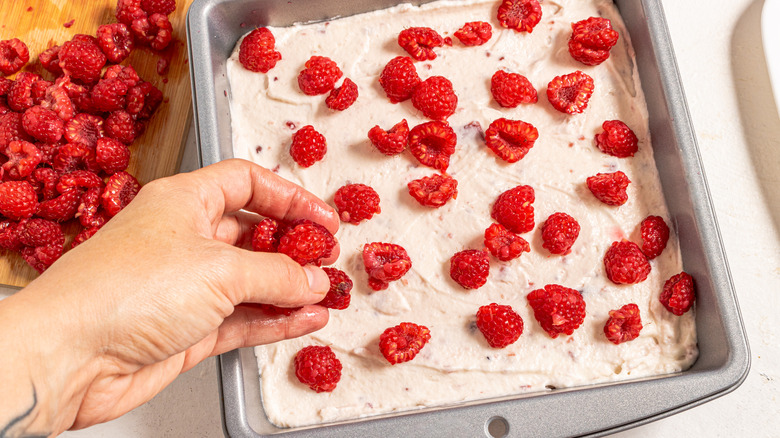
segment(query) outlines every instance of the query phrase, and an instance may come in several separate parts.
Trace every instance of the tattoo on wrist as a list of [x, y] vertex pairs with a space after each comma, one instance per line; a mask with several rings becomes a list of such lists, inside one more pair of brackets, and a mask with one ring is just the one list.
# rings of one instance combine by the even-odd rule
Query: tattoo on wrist
[[[34, 414], [38, 404], [37, 396], [37, 392], [34, 385], [32, 385], [32, 404], [25, 412], [11, 419], [8, 423], [4, 425], [0, 422], [0, 438], [45, 438], [49, 435], [47, 434], [42, 435], [38, 433], [33, 434], [27, 433], [26, 428], [23, 424], [26, 420], [31, 420], [36, 416]], [[0, 421], [2, 421], [2, 417], [0, 417]]]

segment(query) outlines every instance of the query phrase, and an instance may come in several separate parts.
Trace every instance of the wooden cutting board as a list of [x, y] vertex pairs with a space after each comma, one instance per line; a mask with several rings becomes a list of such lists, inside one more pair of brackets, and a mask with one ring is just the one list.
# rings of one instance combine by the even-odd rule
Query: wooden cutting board
[[[191, 95], [187, 57], [185, 22], [187, 10], [192, 0], [176, 0], [177, 10], [169, 17], [173, 27], [173, 42], [164, 52], [158, 53], [146, 48], [137, 48], [123, 64], [132, 64], [141, 78], [153, 84], [162, 91], [165, 99], [150, 121], [144, 134], [136, 140], [130, 148], [132, 153], [128, 171], [143, 184], [154, 179], [174, 174], [178, 169], [192, 114]], [[24, 69], [40, 74], [47, 80], [53, 80], [52, 75], [43, 69], [38, 61], [38, 54], [54, 45], [60, 45], [79, 33], [95, 36], [98, 25], [117, 22], [114, 15], [117, 0], [0, 0], [0, 40], [18, 38], [27, 44], [30, 51], [30, 61]], [[23, 287], [38, 275], [17, 253], [0, 250], [0, 284]], [[169, 59], [169, 70], [163, 77], [157, 73], [157, 63], [162, 58]], [[72, 225], [66, 228], [67, 238], [66, 249], [79, 227]]]

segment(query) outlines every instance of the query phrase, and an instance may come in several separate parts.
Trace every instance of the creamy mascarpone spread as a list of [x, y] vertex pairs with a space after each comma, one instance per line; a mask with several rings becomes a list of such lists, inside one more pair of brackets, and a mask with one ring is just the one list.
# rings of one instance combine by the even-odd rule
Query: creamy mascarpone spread
[[[464, 1], [438, 1], [418, 7], [409, 5], [318, 23], [271, 29], [283, 58], [268, 74], [249, 72], [238, 61], [238, 44], [228, 63], [234, 154], [274, 170], [332, 204], [335, 190], [348, 183], [364, 183], [374, 188], [381, 197], [381, 213], [357, 225], [342, 223], [337, 236], [342, 254], [334, 266], [346, 271], [355, 283], [349, 309], [332, 311], [326, 328], [307, 336], [256, 348], [264, 408], [271, 423], [291, 427], [494, 397], [674, 373], [688, 368], [698, 356], [693, 310], [677, 318], [657, 301], [665, 280], [683, 270], [678, 241], [665, 204], [653, 156], [646, 107], [627, 30], [611, 0], [545, 0], [542, 19], [531, 34], [501, 28], [496, 18], [497, 0]], [[425, 25], [448, 37], [469, 21], [488, 21], [493, 27], [493, 36], [484, 46], [466, 47], [453, 38], [453, 47], [438, 47], [435, 61], [414, 62], [422, 79], [439, 74], [451, 80], [459, 99], [457, 110], [448, 120], [459, 138], [448, 172], [458, 181], [458, 197], [437, 210], [419, 205], [407, 192], [408, 181], [437, 173], [406, 153], [385, 157], [370, 144], [366, 133], [376, 124], [387, 130], [405, 117], [412, 127], [427, 120], [409, 102], [390, 104], [377, 80], [387, 61], [405, 53], [396, 42], [400, 30]], [[449, 258], [459, 250], [483, 247], [483, 232], [491, 223], [490, 208], [500, 193], [521, 183], [534, 187], [536, 228], [522, 236], [531, 243], [531, 251], [508, 263], [492, 258], [487, 285], [467, 292], [449, 277]], [[646, 281], [633, 285], [615, 285], [606, 278], [602, 259], [611, 242], [625, 238], [640, 243], [639, 223], [650, 214], [662, 216], [673, 230], [663, 254], [651, 261], [652, 271]], [[537, 324], [525, 295], [551, 282], [580, 290], [586, 303], [586, 320], [572, 335], [553, 339]], [[341, 113], [327, 109], [323, 96], [306, 96], [297, 88], [297, 75], [311, 55], [329, 56], [359, 86], [357, 103]], [[593, 16], [604, 16], [621, 35], [607, 62], [591, 68], [574, 61], [566, 49], [572, 23]], [[332, 393], [315, 393], [295, 378], [292, 362], [297, 351], [308, 344], [330, 345], [344, 366], [341, 381]], [[368, 287], [361, 256], [362, 245], [376, 240], [403, 245], [413, 262], [411, 270], [386, 290], [375, 292]], [[500, 116], [533, 123], [540, 137], [526, 157], [513, 165], [503, 162], [485, 146], [481, 131]], [[503, 349], [491, 349], [475, 325], [476, 309], [492, 302], [511, 305], [522, 317], [526, 328], [517, 342]], [[428, 326], [432, 339], [413, 361], [391, 366], [377, 348], [380, 332], [405, 320]], [[554, 110], [545, 97], [546, 84], [556, 76], [581, 70], [594, 78], [595, 92], [583, 114], [567, 115]], [[539, 92], [539, 103], [509, 109], [499, 107], [490, 95], [490, 78], [499, 68], [526, 76]], [[560, 210], [573, 216], [583, 228], [569, 255], [551, 255], [541, 245], [540, 226], [549, 215]], [[620, 159], [601, 153], [593, 143], [603, 121], [622, 119], [639, 137], [639, 152], [631, 158]], [[295, 164], [288, 153], [293, 132], [310, 123], [328, 139], [326, 158], [305, 169]], [[617, 208], [596, 201], [584, 183], [588, 176], [622, 169], [630, 179], [627, 204]], [[608, 342], [602, 330], [610, 310], [636, 302], [644, 327], [637, 339], [618, 345]]]

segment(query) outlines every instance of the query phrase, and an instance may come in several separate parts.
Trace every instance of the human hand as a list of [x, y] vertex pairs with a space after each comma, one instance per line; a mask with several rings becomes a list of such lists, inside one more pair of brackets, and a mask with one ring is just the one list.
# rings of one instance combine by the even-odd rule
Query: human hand
[[[35, 414], [24, 417], [13, 427], [47, 435], [111, 420], [146, 402], [182, 373], [208, 357], [238, 348], [273, 342], [302, 335], [324, 327], [328, 318], [327, 309], [314, 305], [325, 296], [330, 283], [321, 268], [299, 265], [283, 254], [250, 252], [252, 228], [260, 219], [257, 214], [284, 220], [307, 218], [335, 233], [340, 222], [332, 208], [301, 188], [256, 165], [242, 160], [228, 160], [197, 171], [154, 181], [144, 187], [133, 202], [90, 239], [68, 253], [25, 289], [0, 304], [0, 351], [16, 351], [26, 360], [30, 370], [17, 372], [18, 395], [33, 405]], [[264, 303], [284, 307], [305, 306], [287, 316], [268, 312], [254, 303]], [[0, 411], [13, 415], [14, 400], [0, 401]], [[0, 431], [13, 418], [0, 416]], [[338, 247], [327, 261], [332, 262], [338, 256]], [[17, 402], [16, 415], [25, 413]]]

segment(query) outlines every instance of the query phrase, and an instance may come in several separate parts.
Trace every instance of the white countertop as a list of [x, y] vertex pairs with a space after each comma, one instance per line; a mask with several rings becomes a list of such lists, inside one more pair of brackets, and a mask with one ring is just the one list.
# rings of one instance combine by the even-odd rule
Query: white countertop
[[[697, 437], [778, 436], [780, 424], [780, 293], [780, 120], [772, 95], [761, 39], [761, 9], [765, 0], [663, 0], [669, 26], [703, 161], [751, 348], [752, 367], [746, 381], [735, 391], [716, 400], [674, 416], [616, 435], [621, 438], [652, 437]], [[209, 359], [179, 378], [153, 400], [119, 419], [87, 429], [63, 434], [65, 438], [124, 437], [218, 437], [222, 435], [215, 359]], [[190, 143], [181, 169], [187, 170], [195, 167], [194, 149]]]

